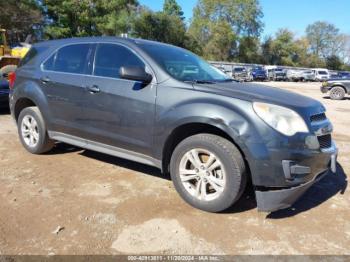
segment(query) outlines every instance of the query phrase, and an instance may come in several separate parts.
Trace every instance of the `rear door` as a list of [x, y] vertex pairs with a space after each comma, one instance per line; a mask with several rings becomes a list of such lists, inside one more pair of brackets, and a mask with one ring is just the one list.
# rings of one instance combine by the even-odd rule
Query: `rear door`
[[85, 92], [84, 83], [87, 74], [91, 68], [88, 62], [89, 61], [89, 57], [92, 53], [93, 45], [86, 43], [80, 44], [70, 44], [59, 49], [53, 54], [43, 63], [40, 81], [41, 86], [47, 97], [49, 104], [50, 113], [52, 117], [53, 131], [61, 132], [72, 135], [79, 136], [82, 130], [83, 109], [84, 101], [83, 101]]
[[119, 76], [119, 70], [121, 66], [144, 67], [151, 74], [150, 68], [143, 59], [128, 47], [118, 44], [100, 43], [96, 48], [92, 76], [87, 76], [86, 83], [87, 91], [84, 95], [86, 104], [84, 114], [84, 124], [87, 134], [86, 138], [89, 140], [149, 155], [150, 154], [153, 141], [153, 128], [155, 113], [156, 86], [153, 82], [145, 86], [140, 82], [122, 79]]

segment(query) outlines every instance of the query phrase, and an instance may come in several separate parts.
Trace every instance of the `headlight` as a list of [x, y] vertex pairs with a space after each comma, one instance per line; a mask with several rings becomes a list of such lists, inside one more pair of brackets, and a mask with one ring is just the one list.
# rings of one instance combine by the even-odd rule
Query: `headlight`
[[298, 132], [305, 132], [305, 133], [309, 132], [308, 128], [304, 121], [299, 114], [292, 110], [287, 108], [271, 104], [256, 102], [253, 103], [253, 108], [257, 115], [265, 122], [270, 126], [281, 133], [287, 136], [292, 136]]

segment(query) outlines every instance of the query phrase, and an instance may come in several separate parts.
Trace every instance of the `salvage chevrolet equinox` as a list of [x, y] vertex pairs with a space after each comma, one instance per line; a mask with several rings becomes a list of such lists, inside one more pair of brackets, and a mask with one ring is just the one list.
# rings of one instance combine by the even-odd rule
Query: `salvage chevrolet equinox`
[[190, 52], [178, 47], [151, 41], [123, 38], [95, 37], [58, 40], [39, 43], [32, 47], [14, 74], [10, 75], [10, 106], [12, 115], [16, 122], [21, 143], [32, 154], [42, 154], [52, 149], [57, 141], [66, 143], [160, 168], [164, 174], [170, 172], [174, 186], [183, 199], [194, 207], [211, 212], [223, 211], [233, 205], [240, 197], [246, 186], [248, 179], [252, 181], [259, 210], [269, 212], [289, 207], [311, 186], [331, 170], [335, 173], [337, 150], [331, 136], [332, 126], [326, 115], [324, 106], [315, 100], [286, 91], [261, 85], [236, 82], [217, 69]]

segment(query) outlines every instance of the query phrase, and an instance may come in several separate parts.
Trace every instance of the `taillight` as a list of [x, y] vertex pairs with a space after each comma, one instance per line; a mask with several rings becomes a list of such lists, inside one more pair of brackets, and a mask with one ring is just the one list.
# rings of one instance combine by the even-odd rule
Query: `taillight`
[[12, 89], [14, 88], [14, 86], [16, 78], [16, 73], [14, 72], [10, 72], [8, 75], [9, 84], [9, 88]]

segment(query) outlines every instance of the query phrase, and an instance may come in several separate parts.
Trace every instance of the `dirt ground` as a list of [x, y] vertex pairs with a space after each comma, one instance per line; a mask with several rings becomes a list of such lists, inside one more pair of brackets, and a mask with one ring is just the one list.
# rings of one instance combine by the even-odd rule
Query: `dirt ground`
[[1, 110], [0, 117], [0, 255], [29, 254], [51, 255], [56, 254], [322, 254], [350, 254], [350, 194], [346, 187], [350, 169], [350, 99], [339, 101], [333, 101], [319, 92], [320, 83], [266, 83], [309, 96], [322, 102], [327, 107], [327, 115], [333, 122], [335, 131], [334, 136], [340, 151], [337, 175], [330, 174], [311, 188], [292, 208], [270, 214], [257, 212], [253, 193], [249, 189], [237, 204], [230, 210], [223, 214], [210, 214], [195, 209], [187, 205], [178, 195], [168, 177], [163, 177], [158, 170], [147, 166], [105, 155], [60, 144], [49, 154], [39, 156], [28, 154], [20, 144], [15, 126], [8, 112]]

